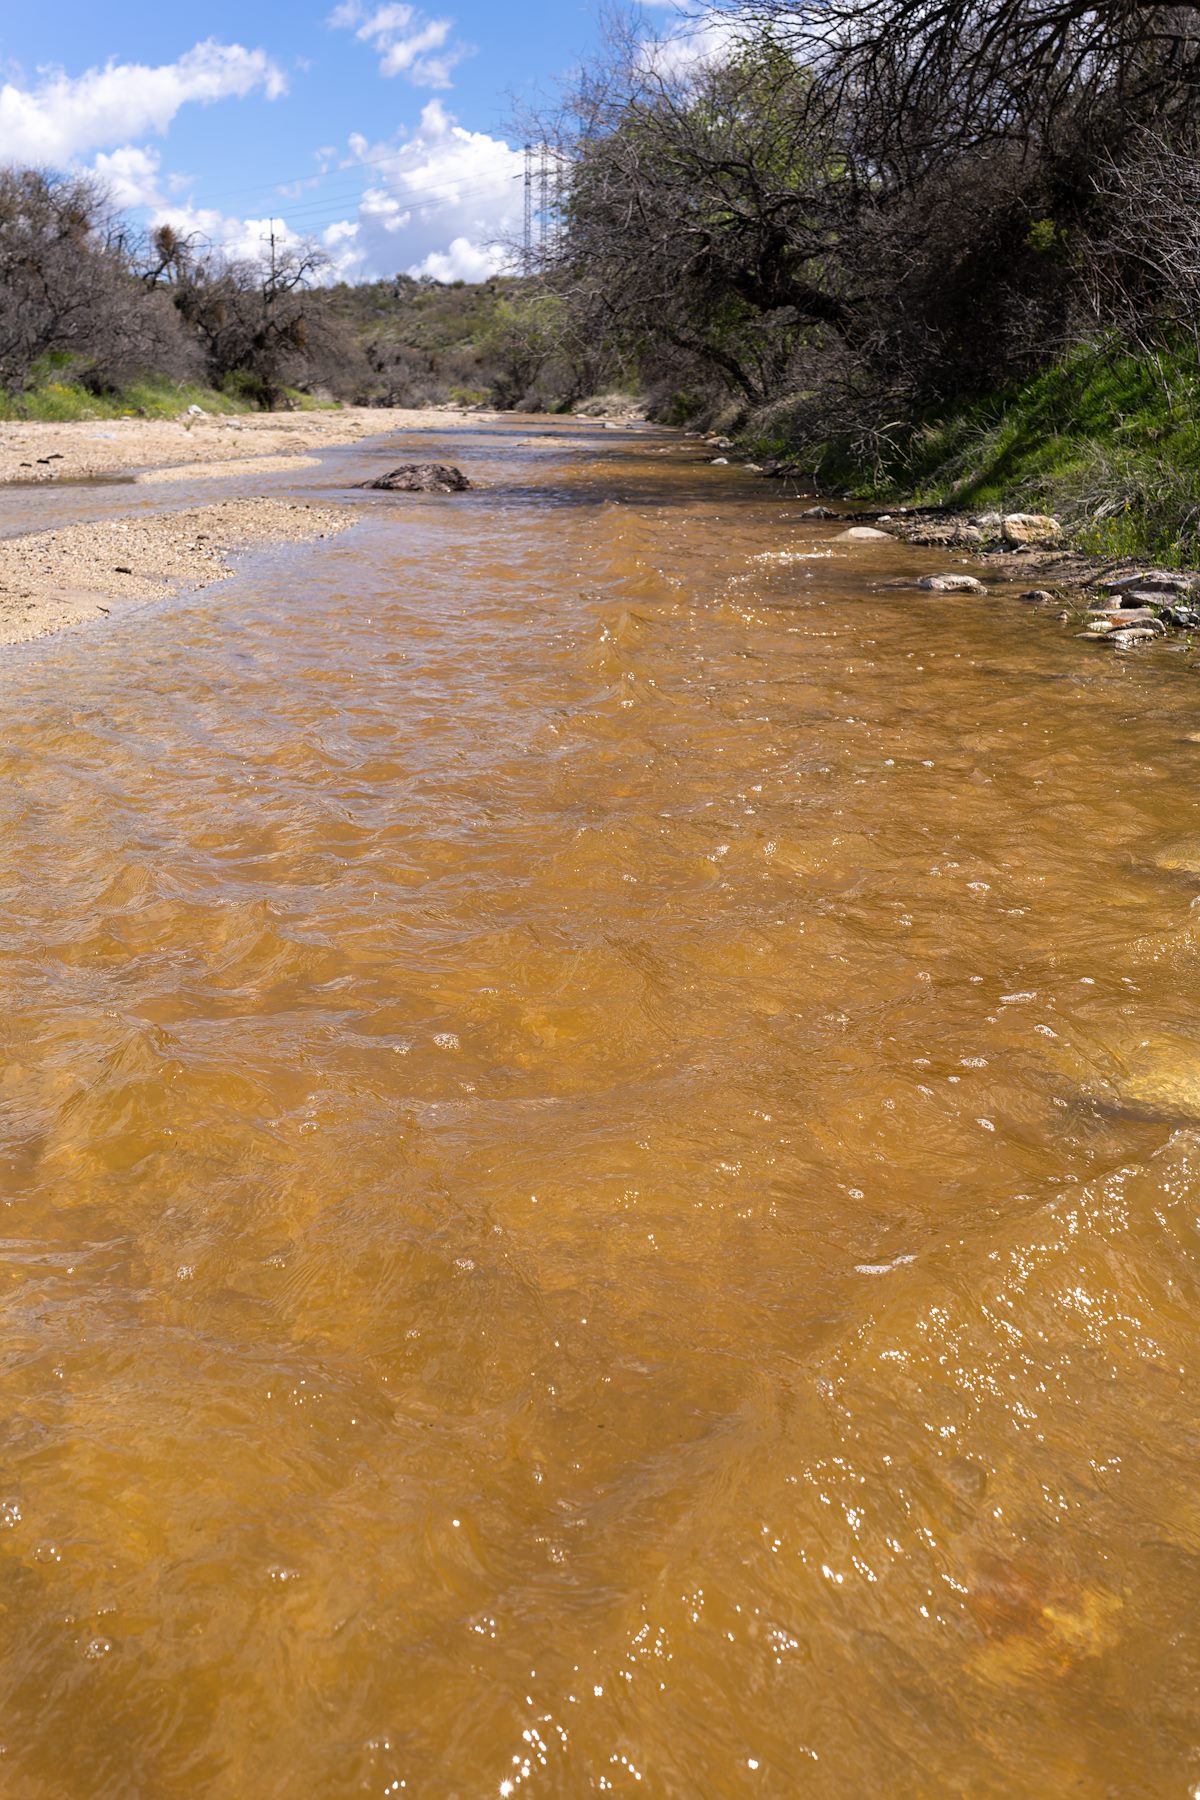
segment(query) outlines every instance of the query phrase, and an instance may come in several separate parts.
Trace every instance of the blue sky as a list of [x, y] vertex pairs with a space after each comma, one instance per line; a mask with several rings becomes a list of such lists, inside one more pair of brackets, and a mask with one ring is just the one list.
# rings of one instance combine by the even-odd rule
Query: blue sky
[[513, 120], [518, 100], [548, 91], [589, 53], [599, 35], [593, 0], [527, 0], [507, 6], [468, 0], [418, 6], [389, 0], [212, 0], [195, 10], [148, 0], [60, 0], [46, 8], [9, 5], [0, 19], [0, 158], [7, 162], [95, 170], [107, 180], [118, 202], [145, 222], [167, 219], [236, 255], [256, 254], [273, 217], [281, 240], [316, 238], [337, 273], [354, 280], [408, 271], [479, 280], [500, 265], [495, 239], [520, 227], [522, 159]]

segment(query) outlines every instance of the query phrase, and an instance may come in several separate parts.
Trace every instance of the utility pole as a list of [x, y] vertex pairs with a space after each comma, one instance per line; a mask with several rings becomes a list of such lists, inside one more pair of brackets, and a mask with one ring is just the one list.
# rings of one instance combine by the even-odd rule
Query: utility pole
[[260, 242], [269, 243], [270, 251], [270, 274], [264, 297], [268, 321], [273, 320], [277, 273], [277, 261], [275, 221], [273, 217], [269, 222], [269, 237], [260, 237]]
[[523, 248], [523, 273], [527, 275], [532, 271], [533, 251], [533, 148], [527, 143], [524, 150], [524, 225]]

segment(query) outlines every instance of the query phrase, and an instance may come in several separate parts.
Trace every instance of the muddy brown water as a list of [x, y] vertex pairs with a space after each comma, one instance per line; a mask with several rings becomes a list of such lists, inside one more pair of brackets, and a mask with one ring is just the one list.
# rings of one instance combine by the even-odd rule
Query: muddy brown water
[[[1200, 871], [1155, 861], [1200, 826], [1200, 686], [1185, 655], [1114, 656], [1018, 604], [877, 591], [875, 583], [932, 566], [928, 551], [836, 543], [768, 485], [649, 433], [582, 433], [528, 422], [412, 442], [488, 484], [461, 499], [362, 496], [363, 523], [338, 540], [250, 559], [232, 584], [6, 656], [0, 664], [0, 1199], [0, 1791], [11, 1796], [1188, 1795], [1200, 1779], [1200, 1495], [1197, 1491]], [[360, 444], [297, 489], [359, 478], [378, 465]]]

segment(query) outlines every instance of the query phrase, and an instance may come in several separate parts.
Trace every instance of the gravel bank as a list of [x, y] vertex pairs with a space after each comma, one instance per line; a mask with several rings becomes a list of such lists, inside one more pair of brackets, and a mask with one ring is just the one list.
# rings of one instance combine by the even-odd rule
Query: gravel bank
[[[182, 471], [199, 464], [235, 463], [244, 458], [285, 457], [374, 435], [461, 425], [465, 416], [457, 410], [424, 409], [345, 408], [322, 412], [205, 416], [172, 420], [127, 419], [49, 424], [0, 420], [0, 481], [45, 482], [168, 467]], [[486, 415], [471, 414], [470, 420], [482, 420]]]
[[247, 457], [142, 470], [133, 476], [134, 483], [149, 485], [169, 484], [174, 482], [229, 478], [290, 471], [320, 466], [319, 458], [298, 452], [287, 455]]
[[301, 541], [329, 536], [347, 528], [357, 517], [351, 508], [261, 498], [223, 502], [167, 515], [75, 524], [59, 530], [0, 540], [0, 645], [9, 645], [49, 634], [179, 590], [218, 582], [233, 573], [226, 558], [233, 552], [272, 542]]

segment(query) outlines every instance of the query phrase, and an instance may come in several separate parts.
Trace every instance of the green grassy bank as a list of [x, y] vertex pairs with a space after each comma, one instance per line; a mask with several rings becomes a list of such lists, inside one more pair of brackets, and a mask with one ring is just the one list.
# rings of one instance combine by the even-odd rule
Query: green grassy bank
[[[893, 456], [870, 472], [856, 465], [845, 444], [833, 439], [803, 451], [802, 464], [824, 481], [871, 501], [954, 507], [974, 512], [992, 509], [1050, 512], [1062, 518], [1078, 548], [1097, 555], [1142, 557], [1169, 566], [1200, 567], [1200, 371], [1194, 346], [1148, 353], [1114, 339], [1075, 351], [1033, 379], [919, 423], [900, 438]], [[757, 440], [755, 450], [793, 456], [796, 448]]]
[[[50, 366], [36, 369], [34, 381], [19, 393], [11, 394], [0, 388], [0, 420], [20, 420], [55, 423], [83, 420], [108, 420], [125, 417], [174, 418], [194, 404], [212, 415], [242, 414], [259, 410], [253, 398], [234, 381], [226, 391], [202, 385], [175, 382], [161, 376], [145, 375], [114, 392], [94, 393], [68, 367], [47, 359]], [[296, 390], [285, 389], [288, 401], [293, 410], [317, 410], [326, 404]]]
[[237, 413], [251, 410], [245, 402], [207, 387], [175, 383], [153, 376], [141, 378], [118, 392], [97, 395], [65, 373], [47, 373], [17, 395], [0, 390], [0, 419], [60, 422], [137, 417], [163, 418], [174, 417], [191, 405], [198, 405], [209, 413]]

